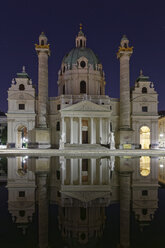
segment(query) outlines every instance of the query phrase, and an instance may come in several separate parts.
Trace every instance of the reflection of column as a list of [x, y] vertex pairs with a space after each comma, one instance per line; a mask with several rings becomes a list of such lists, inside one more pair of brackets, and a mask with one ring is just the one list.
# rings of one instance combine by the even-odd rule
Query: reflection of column
[[79, 161], [79, 183], [81, 186], [82, 182], [82, 158], [80, 158]]
[[94, 124], [93, 126], [94, 121], [93, 123], [93, 117], [90, 118], [91, 121], [90, 125], [91, 123], [91, 142], [89, 143], [93, 144], [94, 140], [93, 142], [93, 135], [94, 129], [93, 131], [94, 127], [93, 128]]
[[38, 173], [38, 217], [39, 221], [38, 225], [39, 231], [39, 247], [42, 248], [47, 248], [48, 246], [48, 206], [47, 189], [47, 173], [45, 172], [40, 172], [42, 173]]
[[120, 187], [120, 247], [124, 248], [128, 248], [130, 243], [130, 201], [131, 189], [130, 185], [131, 177], [130, 177], [132, 171], [128, 168], [129, 167], [125, 168], [125, 164], [122, 164], [123, 161], [120, 161], [120, 168], [121, 168], [119, 173]]
[[102, 160], [100, 158], [99, 169], [99, 184], [102, 184]]
[[82, 119], [83, 118], [79, 117], [79, 144], [82, 144]]
[[70, 159], [70, 184], [73, 184], [73, 159]]
[[64, 185], [65, 179], [65, 160], [60, 158], [60, 163], [61, 167], [60, 165], [61, 177], [61, 181], [62, 185]]
[[94, 166], [96, 163], [96, 159], [90, 159], [90, 163], [91, 161], [90, 166], [90, 178], [91, 176], [90, 181], [91, 186], [93, 183], [93, 170]]
[[102, 118], [101, 117], [99, 121], [99, 125], [100, 139], [100, 144], [102, 144]]
[[70, 144], [73, 144], [73, 117], [70, 117]]

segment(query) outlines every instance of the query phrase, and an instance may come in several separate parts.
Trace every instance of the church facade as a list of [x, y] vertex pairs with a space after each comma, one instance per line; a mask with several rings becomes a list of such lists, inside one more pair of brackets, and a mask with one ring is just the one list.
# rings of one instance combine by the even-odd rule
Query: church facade
[[62, 149], [69, 146], [88, 144], [94, 147], [110, 144], [111, 148], [127, 148], [132, 149], [137, 148], [141, 148], [145, 149], [158, 147], [158, 95], [154, 88], [154, 84], [141, 71], [139, 76], [135, 83], [134, 88], [130, 90], [130, 81], [129, 76], [130, 72], [129, 65], [130, 58], [133, 52], [133, 47], [129, 47], [129, 40], [123, 35], [117, 55], [120, 63], [120, 99], [113, 98], [105, 94], [105, 77], [102, 64], [99, 59], [91, 49], [86, 46], [86, 38], [80, 25], [80, 30], [76, 38], [75, 47], [69, 53], [64, 56], [58, 75], [58, 96], [54, 97], [48, 97], [48, 58], [50, 54], [50, 50], [47, 38], [43, 32], [39, 37], [39, 43], [35, 47], [38, 57], [38, 96], [30, 78], [23, 67], [22, 73], [17, 73], [16, 78], [12, 80], [12, 84], [8, 91], [8, 110], [7, 114], [8, 126], [8, 147], [14, 147], [19, 148], [23, 147], [36, 148], [47, 148], [54, 147]]

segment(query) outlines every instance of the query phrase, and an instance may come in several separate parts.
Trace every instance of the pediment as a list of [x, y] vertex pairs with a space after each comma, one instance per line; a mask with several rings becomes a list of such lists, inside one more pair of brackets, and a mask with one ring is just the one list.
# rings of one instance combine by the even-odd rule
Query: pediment
[[21, 93], [23, 92], [19, 93], [18, 92], [16, 93], [11, 94], [8, 98], [10, 100], [34, 100], [34, 97], [31, 95], [27, 93], [23, 93], [25, 92]]
[[86, 192], [87, 191], [83, 192], [63, 192], [63, 194], [67, 196], [68, 197], [69, 197], [80, 200], [82, 202], [88, 202], [94, 200], [98, 198], [102, 198], [106, 197], [106, 198], [110, 196], [109, 192], [92, 192], [94, 191], [90, 192]]
[[104, 112], [110, 112], [110, 110], [108, 110], [101, 106], [92, 102], [85, 100], [86, 101], [82, 101], [78, 103], [71, 105], [73, 106], [66, 107], [66, 108], [61, 110], [61, 111], [65, 110], [63, 111], [92, 111], [92, 112], [96, 111], [99, 112], [97, 111]]
[[156, 100], [156, 95], [152, 96], [154, 95], [149, 95], [148, 93], [148, 95], [144, 97], [143, 95], [138, 96], [132, 99], [133, 101], [140, 102], [151, 102]]

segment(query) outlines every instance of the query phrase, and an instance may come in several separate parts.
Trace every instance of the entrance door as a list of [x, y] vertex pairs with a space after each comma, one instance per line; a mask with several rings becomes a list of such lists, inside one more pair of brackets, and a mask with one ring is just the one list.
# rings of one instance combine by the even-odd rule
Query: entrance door
[[82, 131], [82, 142], [83, 144], [87, 144], [88, 142], [88, 131]]

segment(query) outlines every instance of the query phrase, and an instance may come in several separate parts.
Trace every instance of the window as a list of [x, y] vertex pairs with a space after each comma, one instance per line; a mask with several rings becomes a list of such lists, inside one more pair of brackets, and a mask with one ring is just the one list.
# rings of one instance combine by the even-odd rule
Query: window
[[19, 191], [19, 197], [25, 197], [25, 191]]
[[80, 65], [83, 69], [86, 65], [85, 61], [81, 61], [80, 64]]
[[60, 197], [61, 197], [61, 192], [59, 191], [57, 191], [57, 196]]
[[147, 209], [142, 209], [142, 213], [143, 215], [147, 215], [147, 211], [148, 213]]
[[56, 131], [60, 131], [60, 123], [59, 120], [56, 124]]
[[80, 84], [80, 93], [86, 93], [86, 82], [85, 81], [81, 81]]
[[80, 40], [80, 47], [82, 47], [82, 40]]
[[44, 40], [41, 40], [41, 44], [43, 47], [44, 44]]
[[26, 216], [25, 215], [25, 211], [24, 210], [20, 210], [19, 212], [19, 216], [22, 217]]
[[61, 105], [59, 103], [57, 106], [57, 110], [60, 110], [61, 109]]
[[142, 112], [148, 112], [148, 107], [146, 106], [142, 106]]
[[142, 190], [142, 196], [147, 196], [148, 195], [148, 191], [146, 190]]
[[25, 108], [25, 104], [19, 104], [19, 110], [24, 110]]
[[23, 84], [20, 84], [19, 87], [20, 92], [21, 91], [25, 90], [25, 88]]
[[86, 209], [82, 207], [80, 209], [80, 216], [81, 220], [85, 220], [86, 218]]
[[145, 87], [142, 88], [142, 93], [147, 93], [147, 88]]
[[63, 85], [63, 94], [65, 94], [65, 85]]

